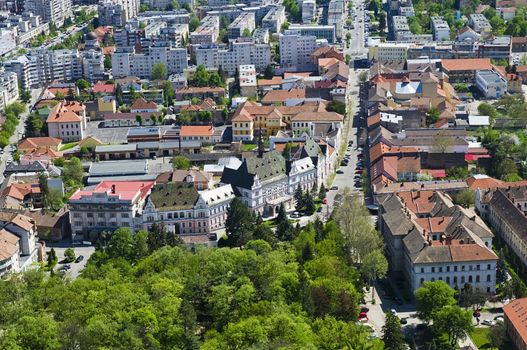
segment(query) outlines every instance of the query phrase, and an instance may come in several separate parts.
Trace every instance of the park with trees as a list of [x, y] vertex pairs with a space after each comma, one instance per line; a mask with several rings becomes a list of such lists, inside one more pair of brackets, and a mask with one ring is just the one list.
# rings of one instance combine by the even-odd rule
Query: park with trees
[[[183, 245], [176, 232], [169, 232], [161, 225], [153, 225], [150, 230], [133, 233], [127, 228], [120, 228], [111, 234], [103, 235], [80, 277], [74, 280], [41, 269], [14, 276], [8, 281], [0, 281], [0, 348], [17, 349], [243, 349], [253, 348], [312, 349], [352, 349], [382, 348], [382, 341], [370, 339], [370, 329], [356, 323], [364, 285], [372, 276], [365, 276], [352, 263], [350, 236], [333, 219], [325, 224], [318, 220], [304, 228], [291, 227], [288, 236], [275, 233], [241, 203], [231, 205], [227, 227], [229, 234], [220, 248], [190, 247]], [[348, 214], [359, 219], [363, 211]], [[49, 264], [56, 265], [56, 257], [51, 256]]]

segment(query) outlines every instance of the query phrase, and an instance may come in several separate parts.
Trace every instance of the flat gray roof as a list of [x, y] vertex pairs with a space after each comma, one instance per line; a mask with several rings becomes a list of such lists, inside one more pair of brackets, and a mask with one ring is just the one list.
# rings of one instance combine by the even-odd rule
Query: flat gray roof
[[148, 160], [144, 159], [145, 160], [124, 160], [112, 161], [96, 162], [92, 162], [89, 169], [89, 173], [90, 177], [97, 176], [112, 176], [135, 175], [148, 174]]

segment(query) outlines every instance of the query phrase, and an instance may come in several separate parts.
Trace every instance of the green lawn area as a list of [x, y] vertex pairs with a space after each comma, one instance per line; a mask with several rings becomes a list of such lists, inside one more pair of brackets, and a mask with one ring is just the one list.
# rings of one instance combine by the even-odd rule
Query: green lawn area
[[77, 142], [69, 142], [71, 143], [66, 143], [62, 144], [60, 150], [58, 150], [62, 152], [69, 149], [70, 149], [74, 147], [79, 143]]
[[497, 350], [497, 348], [493, 347], [491, 347], [488, 341], [488, 335], [490, 331], [490, 328], [486, 327], [484, 328], [475, 328], [475, 330], [470, 335], [472, 339], [476, 346], [480, 349], [493, 349]]
[[256, 149], [257, 147], [257, 145], [255, 144], [243, 144], [242, 146], [242, 150], [245, 151], [252, 151]]

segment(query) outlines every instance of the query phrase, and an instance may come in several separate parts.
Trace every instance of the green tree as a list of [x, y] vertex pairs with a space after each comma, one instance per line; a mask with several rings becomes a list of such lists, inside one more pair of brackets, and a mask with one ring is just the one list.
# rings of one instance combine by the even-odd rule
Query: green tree
[[165, 82], [163, 86], [164, 94], [165, 106], [169, 107], [173, 105], [174, 103], [175, 93], [170, 82], [168, 81], [166, 82]]
[[375, 281], [386, 276], [388, 269], [388, 262], [381, 250], [379, 249], [373, 251], [366, 255], [362, 263], [361, 270], [363, 274], [371, 284], [372, 292], [372, 301], [374, 297], [374, 291]]
[[428, 322], [434, 319], [434, 316], [437, 311], [447, 306], [451, 306], [456, 304], [456, 300], [454, 297], [455, 293], [453, 289], [448, 286], [444, 281], [438, 281], [430, 282], [428, 281], [423, 283], [421, 287], [417, 289], [415, 293], [417, 314], [423, 320]]
[[122, 105], [123, 103], [123, 92], [122, 88], [120, 84], [116, 84], [115, 91], [116, 101], [118, 105]]
[[139, 125], [140, 126], [144, 125], [143, 124], [143, 119], [141, 115], [137, 114], [135, 117], [136, 121]]
[[105, 55], [103, 63], [105, 71], [106, 70], [110, 70], [112, 67], [112, 62], [111, 55]]
[[54, 266], [57, 264], [58, 260], [56, 253], [53, 247], [48, 254], [47, 261], [47, 266], [50, 271], [53, 271]]
[[307, 192], [304, 194], [303, 200], [305, 207], [305, 212], [307, 215], [311, 215], [315, 212], [316, 208], [315, 203], [313, 197], [309, 191], [305, 191]]
[[129, 228], [121, 227], [116, 230], [112, 233], [111, 238], [106, 249], [107, 254], [111, 258], [117, 258], [132, 259], [134, 255], [134, 241], [131, 230]]
[[147, 231], [141, 230], [135, 234], [134, 239], [134, 250], [133, 254], [134, 258], [138, 260], [146, 257], [150, 253], [148, 244], [149, 234]]
[[31, 101], [31, 92], [27, 90], [20, 88], [20, 90], [19, 94], [20, 98], [23, 102], [28, 103]]
[[179, 169], [186, 170], [190, 168], [190, 160], [186, 157], [181, 155], [175, 156], [177, 157], [172, 158], [171, 162], [174, 169]]
[[27, 112], [27, 107], [24, 103], [17, 101], [14, 102], [10, 104], [5, 107], [5, 113], [7, 114], [12, 113], [17, 117], [21, 115], [22, 114]]
[[155, 80], [166, 80], [167, 76], [167, 68], [165, 64], [161, 62], [156, 62], [152, 68], [152, 79]]
[[498, 322], [498, 323], [491, 327], [490, 332], [489, 332], [487, 337], [488, 337], [489, 344], [494, 348], [501, 349], [507, 340], [506, 328], [504, 323], [502, 322]]
[[396, 315], [391, 312], [385, 313], [386, 319], [385, 324], [382, 328], [382, 334], [383, 332], [382, 340], [384, 344], [384, 348], [387, 350], [406, 350], [406, 344], [404, 340], [403, 333], [401, 328], [401, 324], [399, 319]]
[[199, 27], [200, 23], [200, 22], [197, 16], [193, 13], [191, 13], [189, 24], [189, 32], [193, 32]]
[[426, 116], [426, 123], [427, 125], [431, 125], [435, 123], [439, 120], [440, 115], [438, 110], [435, 108], [431, 108], [427, 111]]
[[64, 205], [63, 198], [63, 196], [60, 190], [56, 189], [49, 189], [48, 193], [46, 198], [47, 208], [52, 211], [55, 212], [59, 211]]
[[81, 90], [86, 90], [90, 88], [91, 86], [91, 84], [87, 81], [86, 80], [81, 78], [82, 79], [78, 79], [75, 84]]
[[332, 111], [338, 113], [342, 115], [346, 115], [346, 106], [343, 102], [337, 101], [332, 101], [326, 105], [326, 110], [331, 112]]
[[246, 27], [243, 31], [242, 36], [245, 37], [251, 37], [252, 33], [250, 32], [252, 31], [247, 28]]
[[224, 245], [232, 247], [239, 247], [245, 245], [248, 241], [252, 239], [252, 235], [254, 230], [254, 216], [237, 196], [232, 201], [227, 212], [227, 218], [225, 223], [225, 227], [227, 234], [227, 238], [219, 242], [220, 245], [224, 244]]
[[318, 196], [319, 200], [323, 201], [326, 197], [327, 193], [326, 187], [325, 187], [324, 183], [322, 183], [319, 190]]
[[20, 346], [20, 349], [36, 349], [47, 350], [60, 349], [60, 338], [58, 324], [48, 315], [34, 314], [36, 315], [29, 315], [21, 317], [21, 318], [17, 325], [17, 342]]
[[80, 159], [76, 157], [72, 157], [64, 166], [64, 171], [63, 175], [65, 182], [70, 183], [74, 185], [80, 186], [82, 184], [82, 180], [84, 175], [84, 170], [81, 163]]
[[208, 71], [206, 69], [204, 65], [199, 65], [196, 70], [194, 77], [191, 82], [194, 86], [198, 87], [202, 87], [209, 86], [210, 75]]
[[504, 257], [503, 248], [501, 248], [498, 253], [499, 258], [496, 265], [496, 282], [499, 286], [507, 281], [507, 267], [506, 262]]
[[64, 255], [67, 261], [69, 262], [73, 262], [76, 258], [75, 252], [73, 248], [69, 247], [71, 248], [67, 248], [64, 252]]
[[454, 348], [457, 344], [458, 340], [466, 338], [467, 334], [471, 332], [474, 328], [470, 311], [466, 311], [456, 305], [445, 305], [436, 311], [433, 316], [434, 328], [440, 333], [446, 333], [448, 336], [448, 343]]
[[293, 197], [295, 201], [295, 209], [298, 211], [302, 211], [306, 204], [304, 200], [305, 199], [304, 194], [301, 188], [300, 184], [299, 184], [296, 189], [294, 194]]
[[454, 195], [453, 198], [454, 203], [459, 205], [465, 208], [468, 208], [474, 205], [475, 201], [475, 193], [470, 190], [466, 189], [459, 192]]
[[488, 116], [492, 119], [491, 120], [496, 118], [498, 115], [498, 113], [496, 109], [491, 105], [487, 103], [483, 102], [484, 103], [479, 104], [478, 109], [479, 114]]

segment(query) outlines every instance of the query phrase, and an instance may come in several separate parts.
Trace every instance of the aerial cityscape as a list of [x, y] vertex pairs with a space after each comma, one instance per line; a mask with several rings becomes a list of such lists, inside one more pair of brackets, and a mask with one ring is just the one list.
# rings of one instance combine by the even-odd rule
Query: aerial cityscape
[[374, 350], [527, 349], [527, 0], [447, 0], [439, 2], [409, 0], [0, 0], [0, 350], [174, 349], [321, 349]]

